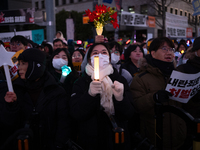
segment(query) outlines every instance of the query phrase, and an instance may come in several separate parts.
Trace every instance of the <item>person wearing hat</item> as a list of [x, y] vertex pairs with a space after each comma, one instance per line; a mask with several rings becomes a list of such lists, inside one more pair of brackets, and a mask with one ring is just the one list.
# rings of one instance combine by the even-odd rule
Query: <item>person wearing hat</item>
[[76, 70], [79, 74], [80, 77], [81, 75], [81, 65], [83, 61], [85, 54], [83, 53], [83, 49], [84, 48], [80, 47], [78, 48], [74, 51], [73, 52], [71, 56], [72, 56], [72, 62]]
[[122, 68], [126, 69], [132, 76], [133, 77], [138, 73], [139, 69], [139, 67], [138, 60], [144, 56], [144, 52], [142, 47], [140, 45], [136, 44], [134, 45], [127, 46], [129, 47], [125, 50], [124, 54], [125, 58], [125, 62], [122, 66]]
[[[186, 63], [179, 66], [176, 69], [181, 72], [189, 74], [195, 74], [200, 72], [200, 37], [197, 37], [194, 41], [193, 46], [191, 50], [192, 51], [187, 51], [186, 54], [189, 58]], [[200, 103], [199, 105], [200, 97], [200, 92], [195, 95], [195, 96], [190, 99], [188, 103], [184, 104], [183, 105], [183, 109], [184, 109], [188, 112], [194, 117], [196, 118], [200, 118]]]
[[[173, 62], [174, 58], [174, 51], [175, 51], [173, 42], [167, 37], [163, 37], [161, 38], [157, 38], [153, 40], [149, 48], [150, 54], [146, 55], [145, 58], [141, 59], [139, 63], [140, 65], [140, 72], [133, 79], [131, 86], [130, 86], [133, 98], [132, 101], [137, 113], [139, 113], [140, 119], [140, 127], [139, 131], [142, 136], [147, 138], [150, 140], [151, 144], [155, 145], [155, 113], [154, 111], [155, 103], [161, 103], [164, 105], [174, 105], [178, 107], [182, 107], [180, 103], [169, 99], [172, 94], [165, 90], [169, 78], [171, 74], [175, 67]], [[176, 150], [184, 143], [186, 131], [184, 121], [179, 118], [175, 115], [171, 113], [165, 113], [165, 117], [163, 119], [163, 149], [172, 150]]]
[[[19, 63], [18, 67], [18, 71], [19, 77], [15, 82], [13, 86], [15, 92], [7, 92], [4, 98], [6, 103], [5, 107], [3, 109], [3, 123], [11, 128], [17, 130], [21, 128], [28, 127], [33, 131], [33, 136], [29, 138], [31, 144], [30, 148], [34, 149], [43, 150], [53, 150], [57, 149], [62, 148], [70, 136], [70, 122], [68, 104], [68, 99], [66, 99], [66, 94], [64, 89], [60, 86], [57, 83], [51, 75], [47, 72], [45, 67], [46, 59], [44, 52], [34, 48], [30, 48], [21, 53], [18, 58]], [[9, 145], [11, 146], [14, 145], [14, 142]]]
[[82, 63], [83, 60], [85, 55], [83, 52], [85, 50], [81, 47], [77, 48], [72, 54], [72, 62], [75, 63], [73, 62], [78, 62]]
[[[116, 122], [119, 126], [125, 130], [125, 137], [124, 141], [125, 141], [123, 149], [129, 150], [130, 148], [129, 134], [127, 126], [127, 120], [133, 116], [134, 112], [134, 108], [130, 102], [131, 98], [131, 95], [129, 87], [125, 78], [118, 74], [118, 72], [110, 63], [111, 54], [106, 44], [104, 43], [95, 43], [89, 48], [87, 56], [87, 65], [85, 66], [85, 70], [83, 74], [74, 84], [70, 101], [70, 114], [75, 120], [79, 122], [78, 130], [78, 142], [83, 149], [88, 150], [114, 150], [114, 134], [112, 125], [110, 121], [110, 116], [114, 117]], [[94, 57], [99, 55], [99, 81], [94, 81]]]

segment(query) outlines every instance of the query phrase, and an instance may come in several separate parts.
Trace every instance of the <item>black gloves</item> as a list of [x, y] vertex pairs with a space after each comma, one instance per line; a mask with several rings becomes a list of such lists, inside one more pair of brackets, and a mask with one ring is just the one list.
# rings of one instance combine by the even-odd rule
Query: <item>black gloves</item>
[[160, 90], [156, 92], [153, 96], [154, 101], [157, 102], [165, 102], [169, 101], [169, 96], [171, 96], [173, 95], [169, 92], [164, 90]]

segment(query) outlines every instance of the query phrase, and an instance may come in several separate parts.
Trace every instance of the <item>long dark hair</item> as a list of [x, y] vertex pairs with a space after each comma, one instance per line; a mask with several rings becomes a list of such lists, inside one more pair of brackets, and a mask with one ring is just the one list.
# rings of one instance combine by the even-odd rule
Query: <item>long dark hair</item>
[[55, 55], [59, 54], [61, 51], [65, 52], [66, 55], [68, 59], [68, 66], [70, 66], [72, 70], [72, 72], [76, 73], [74, 72], [76, 72], [72, 63], [72, 60], [66, 48], [59, 48], [54, 51], [53, 52], [50, 58], [49, 63], [49, 70], [55, 69], [54, 68], [52, 64], [52, 61]]

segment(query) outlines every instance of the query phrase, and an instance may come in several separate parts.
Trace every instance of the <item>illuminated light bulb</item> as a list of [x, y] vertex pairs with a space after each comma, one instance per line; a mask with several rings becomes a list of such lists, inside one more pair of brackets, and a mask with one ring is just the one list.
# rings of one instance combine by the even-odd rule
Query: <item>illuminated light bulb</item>
[[99, 81], [99, 56], [95, 56], [94, 59], [94, 80]]
[[181, 54], [185, 53], [184, 52], [184, 50], [181, 50]]

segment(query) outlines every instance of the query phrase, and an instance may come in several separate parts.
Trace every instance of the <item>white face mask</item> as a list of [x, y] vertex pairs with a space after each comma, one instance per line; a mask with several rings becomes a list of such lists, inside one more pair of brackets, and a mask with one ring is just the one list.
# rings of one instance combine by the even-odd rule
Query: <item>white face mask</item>
[[94, 56], [99, 56], [99, 69], [101, 70], [108, 66], [109, 64], [109, 56], [107, 55], [102, 55], [101, 53], [97, 55], [93, 55], [90, 59], [91, 59], [91, 63], [94, 68]]
[[147, 48], [143, 48], [145, 56], [147, 53]]
[[117, 55], [113, 53], [111, 55], [111, 63], [114, 64], [115, 64], [120, 60], [120, 56]]
[[68, 61], [63, 60], [62, 58], [57, 58], [59, 59], [53, 59], [52, 62], [53, 67], [58, 70], [61, 70], [61, 67], [65, 65], [67, 66], [68, 65]]

